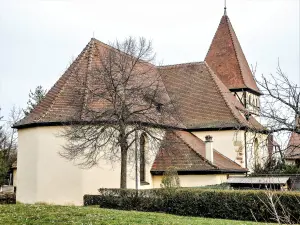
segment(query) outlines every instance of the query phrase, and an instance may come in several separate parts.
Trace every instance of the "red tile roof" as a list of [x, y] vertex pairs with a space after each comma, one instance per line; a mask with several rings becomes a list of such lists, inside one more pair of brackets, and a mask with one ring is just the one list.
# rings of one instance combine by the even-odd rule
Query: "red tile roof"
[[245, 56], [232, 26], [228, 16], [224, 15], [221, 19], [219, 26], [212, 41], [211, 45], [207, 54], [205, 60], [208, 64], [214, 71], [218, 75], [222, 82], [226, 85], [228, 89], [235, 89], [248, 88], [260, 95], [259, 90], [254, 79]]
[[291, 135], [288, 145], [288, 149], [287, 149], [285, 158], [288, 159], [300, 159], [300, 134], [293, 132]]
[[[285, 156], [286, 159], [300, 159], [300, 134], [295, 132], [292, 132], [290, 137], [287, 150]], [[297, 118], [296, 123], [299, 131], [300, 127], [300, 118]]]
[[187, 171], [220, 172], [232, 172], [243, 173], [247, 172], [247, 169], [243, 168], [239, 165], [223, 155], [216, 150], [214, 150], [214, 162], [212, 163], [205, 159], [205, 143], [194, 135], [188, 132], [184, 131], [167, 131], [161, 146], [154, 162], [151, 169], [151, 172], [162, 172], [166, 170], [171, 166], [176, 168], [177, 171]]
[[[36, 106], [32, 112], [14, 126], [21, 128], [28, 125], [38, 125], [69, 122], [87, 122], [91, 120], [90, 108], [95, 111], [110, 107], [110, 104], [102, 98], [97, 98], [92, 90], [103, 90], [104, 85], [101, 83], [100, 79], [94, 80], [97, 78], [91, 74], [101, 66], [101, 58], [108, 50], [113, 48], [93, 38], [83, 50], [77, 58], [50, 90], [40, 104]], [[145, 69], [148, 71], [142, 76], [143, 82], [138, 81], [142, 78], [138, 76], [133, 77], [131, 82], [140, 82], [137, 84], [147, 83], [147, 87], [149, 82], [154, 86], [158, 85], [158, 89], [160, 89], [160, 103], [171, 102], [160, 77], [157, 73], [157, 70], [155, 66], [150, 64], [144, 64], [139, 66], [139, 70]], [[154, 109], [152, 111], [148, 110], [147, 113], [147, 121], [145, 121], [141, 118], [137, 119], [143, 122], [155, 121], [158, 124], [183, 128], [186, 128], [170, 115], [163, 114]], [[143, 101], [147, 101], [141, 96], [139, 100]], [[146, 107], [141, 102], [141, 106]]]
[[248, 127], [261, 130], [264, 128], [250, 115], [248, 122], [243, 114], [248, 111], [243, 106], [214, 73], [205, 62], [197, 62], [195, 63], [190, 63], [158, 67], [168, 93], [175, 105], [182, 123], [189, 129], [223, 128], [233, 128]]
[[[227, 129], [252, 128], [263, 130], [262, 125], [251, 116], [248, 121], [244, 115], [247, 111], [239, 101], [238, 101], [224, 84], [229, 85], [228, 80], [223, 78], [232, 74], [233, 80], [240, 84], [241, 81], [250, 88], [257, 91], [255, 82], [252, 77], [248, 77], [250, 70], [239, 45], [227, 16], [223, 16], [222, 20], [212, 44], [211, 48], [206, 58], [207, 62], [191, 63], [156, 67], [148, 63], [146, 67], [151, 67], [154, 73], [159, 73], [161, 77], [158, 82], [163, 94], [162, 101], [168, 102], [171, 99], [178, 115], [176, 119], [173, 117], [167, 118], [153, 119], [158, 123], [179, 128], [194, 129]], [[18, 128], [30, 126], [35, 126], [48, 125], [60, 123], [89, 121], [91, 116], [88, 109], [100, 110], [108, 106], [107, 102], [95, 99], [89, 95], [89, 90], [95, 88], [101, 89], [101, 82], [92, 79], [90, 74], [100, 66], [101, 56], [110, 49], [114, 49], [113, 48], [93, 38], [84, 49], [77, 58], [50, 90], [42, 101], [32, 112], [14, 126]], [[159, 116], [157, 112], [153, 112], [151, 116], [155, 118]], [[224, 46], [230, 46], [227, 48], [222, 48], [222, 42], [225, 42]], [[220, 70], [215, 66], [221, 62]], [[221, 76], [220, 71], [227, 76]], [[215, 60], [216, 55], [220, 56]], [[236, 50], [236, 54], [231, 53]], [[235, 86], [235, 88], [245, 86]], [[228, 60], [224, 59], [228, 56]]]

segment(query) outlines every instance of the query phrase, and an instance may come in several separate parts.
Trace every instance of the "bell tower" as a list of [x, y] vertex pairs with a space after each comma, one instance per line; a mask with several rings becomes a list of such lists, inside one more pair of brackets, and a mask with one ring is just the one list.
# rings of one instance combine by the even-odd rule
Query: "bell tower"
[[244, 106], [247, 109], [251, 112], [253, 116], [258, 117], [260, 113], [260, 95], [262, 94], [258, 88], [240, 44], [227, 14], [226, 2], [225, 0], [224, 14], [222, 17], [209, 49], [205, 59], [207, 63], [229, 90]]

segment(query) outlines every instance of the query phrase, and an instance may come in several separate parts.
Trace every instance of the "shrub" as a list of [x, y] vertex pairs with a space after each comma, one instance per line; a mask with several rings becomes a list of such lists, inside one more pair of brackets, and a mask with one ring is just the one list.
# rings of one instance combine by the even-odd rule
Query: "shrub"
[[175, 188], [180, 187], [180, 182], [179, 177], [177, 171], [175, 167], [170, 167], [164, 172], [161, 183], [161, 188]]
[[300, 168], [296, 165], [290, 165], [283, 162], [273, 157], [269, 159], [263, 164], [255, 164], [253, 169], [253, 173], [249, 175], [253, 176], [256, 176], [268, 174], [300, 174]]
[[101, 196], [99, 195], [84, 195], [83, 200], [84, 206], [99, 205], [100, 205]]
[[0, 193], [0, 204], [15, 204], [16, 202], [16, 197], [14, 193]]
[[[238, 220], [253, 220], [273, 222], [271, 221], [277, 221], [269, 206], [269, 201], [265, 191], [223, 190], [209, 190], [194, 188], [179, 188], [171, 192], [166, 189], [138, 190], [138, 196], [136, 190], [108, 189], [99, 189], [100, 195], [92, 197], [94, 200], [88, 202], [99, 202], [100, 207], [117, 209], [162, 212], [180, 215], [218, 218]], [[300, 198], [300, 193], [294, 192], [271, 192], [275, 197], [280, 200], [275, 207], [279, 216], [284, 216], [286, 211], [291, 217], [291, 221], [297, 221], [300, 217], [300, 212], [299, 208]]]
[[211, 185], [201, 186], [200, 186], [196, 188], [205, 189], [213, 189], [226, 190], [230, 189], [230, 185], [227, 183], [222, 183], [220, 184]]

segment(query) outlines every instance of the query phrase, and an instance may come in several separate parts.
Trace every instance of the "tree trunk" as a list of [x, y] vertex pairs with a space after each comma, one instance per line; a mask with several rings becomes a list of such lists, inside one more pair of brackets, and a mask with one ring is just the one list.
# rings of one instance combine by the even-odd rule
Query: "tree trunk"
[[125, 189], [127, 188], [127, 148], [125, 146], [121, 146], [121, 171], [120, 184], [120, 188]]

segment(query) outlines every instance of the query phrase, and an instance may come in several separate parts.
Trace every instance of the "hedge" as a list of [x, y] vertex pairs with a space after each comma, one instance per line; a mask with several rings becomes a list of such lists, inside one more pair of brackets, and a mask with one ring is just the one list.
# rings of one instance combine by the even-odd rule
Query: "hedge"
[[16, 202], [16, 197], [14, 193], [0, 193], [0, 204], [15, 204]]
[[266, 193], [272, 194], [276, 202], [276, 211], [283, 219], [289, 216], [291, 221], [296, 222], [300, 221], [300, 192], [285, 192], [257, 191], [249, 190], [245, 191], [239, 190], [207, 190], [195, 188], [182, 188], [178, 189], [160, 189], [140, 190], [138, 191], [130, 189], [125, 190], [119, 189], [99, 189], [100, 195], [84, 195], [84, 205], [101, 205], [99, 207], [116, 209], [161, 212], [187, 216], [195, 216], [217, 218], [237, 220], [255, 220], [259, 221], [272, 222], [276, 221], [274, 216], [270, 208]]

